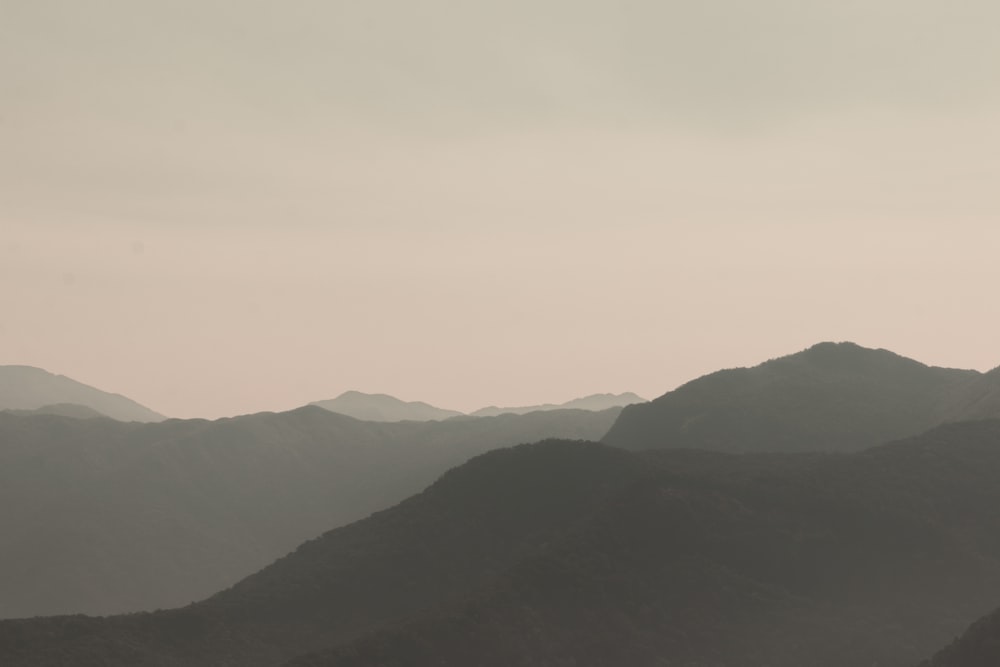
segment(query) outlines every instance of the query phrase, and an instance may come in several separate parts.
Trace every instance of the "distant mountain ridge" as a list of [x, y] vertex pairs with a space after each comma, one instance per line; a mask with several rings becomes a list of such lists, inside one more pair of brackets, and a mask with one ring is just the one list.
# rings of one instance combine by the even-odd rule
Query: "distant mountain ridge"
[[34, 409], [6, 409], [2, 411], [21, 416], [34, 415], [52, 415], [82, 419], [99, 418], [107, 416], [88, 406], [72, 403], [59, 403], [55, 404], [47, 405]]
[[771, 360], [754, 367], [722, 370], [696, 379], [647, 403], [627, 406], [603, 441], [626, 449], [693, 448], [727, 451], [842, 451], [863, 449], [892, 439], [911, 436], [943, 422], [1000, 416], [1000, 373], [932, 367], [885, 350], [864, 348], [852, 343], [821, 343], [795, 354]]
[[604, 393], [599, 393], [571, 400], [561, 404], [542, 404], [529, 406], [511, 407], [503, 407], [491, 406], [482, 408], [470, 413], [470, 416], [493, 416], [506, 413], [521, 414], [537, 411], [564, 409], [601, 410], [616, 407], [622, 407], [633, 404], [647, 402], [643, 398], [631, 392], [621, 393], [622, 394]]
[[421, 401], [403, 401], [388, 394], [372, 394], [356, 391], [348, 391], [333, 399], [309, 403], [318, 407], [366, 421], [390, 422], [395, 421], [420, 421], [441, 420], [464, 417], [490, 417], [505, 414], [525, 414], [538, 411], [571, 410], [601, 411], [646, 401], [630, 391], [621, 394], [599, 393], [571, 400], [561, 404], [545, 404], [515, 407], [484, 407], [468, 414], [457, 411], [440, 408]]
[[407, 402], [385, 394], [370, 394], [357, 391], [347, 391], [333, 399], [314, 402], [310, 404], [334, 412], [367, 421], [385, 422], [402, 421], [419, 421], [442, 420], [464, 415], [461, 412], [439, 408], [424, 402], [417, 401]]
[[155, 422], [165, 420], [164, 416], [122, 395], [105, 392], [62, 375], [57, 375], [36, 367], [19, 365], [0, 366], [0, 410], [39, 410], [48, 406], [71, 404], [83, 406], [118, 421]]

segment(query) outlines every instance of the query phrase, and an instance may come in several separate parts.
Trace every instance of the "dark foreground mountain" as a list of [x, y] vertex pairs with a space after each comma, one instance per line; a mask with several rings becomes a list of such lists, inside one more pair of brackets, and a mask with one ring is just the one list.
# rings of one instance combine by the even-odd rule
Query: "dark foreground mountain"
[[503, 407], [489, 406], [470, 413], [471, 416], [494, 416], [507, 413], [522, 414], [535, 411], [565, 409], [603, 410], [615, 407], [622, 407], [636, 403], [642, 403], [646, 400], [630, 391], [622, 394], [600, 393], [574, 399], [561, 404], [542, 404], [529, 406], [511, 407]]
[[928, 661], [922, 663], [920, 667], [997, 667], [1000, 663], [1000, 610], [996, 610], [975, 623], [959, 638]]
[[861, 449], [889, 440], [914, 435], [942, 422], [978, 418], [1000, 417], [1000, 374], [926, 366], [888, 351], [868, 349], [849, 343], [822, 343], [796, 354], [772, 360], [755, 367], [724, 370], [701, 377], [648, 403], [628, 406], [603, 441], [629, 449], [694, 448], [727, 451], [844, 451]]
[[1000, 600], [1000, 484], [1000, 421], [947, 425], [914, 439], [854, 454], [746, 455], [685, 451], [630, 453], [595, 444], [551, 442], [492, 452], [452, 471], [422, 493], [388, 510], [309, 542], [279, 562], [209, 600], [179, 610], [101, 619], [72, 617], [0, 622], [0, 664], [27, 667], [46, 665], [222, 665], [357, 666], [504, 665], [786, 667], [912, 667]]
[[35, 410], [59, 404], [73, 404], [87, 407], [101, 414], [120, 421], [155, 422], [166, 418], [122, 395], [105, 392], [63, 376], [50, 373], [42, 369], [28, 366], [8, 365], [0, 367], [0, 410]]
[[0, 414], [0, 618], [80, 612], [101, 614], [184, 605], [223, 589], [331, 527], [355, 521], [420, 491], [446, 470], [486, 450], [552, 437], [596, 439], [609, 428], [617, 412], [564, 411], [447, 422], [369, 423], [313, 407], [277, 414], [265, 413], [215, 421], [176, 419], [154, 424], [122, 423], [107, 419], [71, 419], [52, 416], [22, 417]]
[[439, 408], [420, 401], [407, 402], [385, 394], [371, 394], [355, 391], [348, 391], [333, 399], [315, 402], [311, 404], [341, 414], [347, 415], [364, 421], [389, 422], [409, 420], [417, 421], [442, 420], [464, 415], [461, 412]]

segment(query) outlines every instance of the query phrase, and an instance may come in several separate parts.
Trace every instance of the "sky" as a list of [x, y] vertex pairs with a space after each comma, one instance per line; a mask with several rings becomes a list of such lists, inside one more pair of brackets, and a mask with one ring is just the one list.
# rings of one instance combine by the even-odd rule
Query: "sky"
[[212, 417], [291, 408], [352, 390], [387, 393], [454, 409], [559, 402], [590, 393], [634, 391], [650, 399], [713, 369], [756, 364], [830, 339], [886, 348], [929, 364], [986, 370], [1000, 365], [1000, 39], [1000, 4], [985, 1], [641, 0], [421, 0], [238, 0], [0, 0], [0, 363], [34, 365], [131, 398], [172, 417]]

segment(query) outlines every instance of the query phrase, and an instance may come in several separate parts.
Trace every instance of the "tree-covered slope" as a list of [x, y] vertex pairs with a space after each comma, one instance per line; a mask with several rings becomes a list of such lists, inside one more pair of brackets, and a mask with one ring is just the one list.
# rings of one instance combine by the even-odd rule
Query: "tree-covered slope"
[[[991, 403], [980, 395], [988, 389], [975, 390], [985, 376], [975, 371], [931, 367], [884, 350], [866, 349], [851, 343], [821, 343], [799, 353], [769, 361], [755, 367], [724, 370], [696, 379], [648, 403], [627, 406], [603, 441], [629, 449], [670, 448], [697, 448], [727, 451], [844, 451], [862, 449], [896, 438], [912, 435], [949, 420], [1000, 416], [1000, 400]], [[980, 398], [981, 410], [971, 410], [972, 399]]]
[[359, 421], [311, 406], [286, 413], [265, 413], [223, 420], [170, 420], [155, 424], [122, 423], [107, 419], [80, 420], [51, 416], [22, 417], [0, 413], [0, 618], [82, 612], [100, 614], [178, 606], [209, 596], [274, 561], [311, 537], [389, 506], [423, 489], [444, 471], [486, 450], [552, 437], [597, 439], [609, 427], [617, 412], [564, 411], [447, 422], [377, 424]]

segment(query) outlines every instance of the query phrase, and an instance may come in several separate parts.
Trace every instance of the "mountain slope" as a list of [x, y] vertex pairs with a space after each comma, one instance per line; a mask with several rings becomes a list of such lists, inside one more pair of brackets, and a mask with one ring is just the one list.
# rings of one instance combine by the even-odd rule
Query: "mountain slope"
[[91, 663], [105, 666], [240, 665], [349, 666], [516, 665], [711, 665], [715, 667], [909, 667], [1000, 600], [1000, 434], [1000, 421], [947, 425], [913, 439], [855, 454], [743, 455], [688, 451], [628, 452], [588, 443], [549, 442], [492, 452], [450, 472], [424, 492], [391, 509], [308, 542], [279, 562], [213, 598], [180, 610], [100, 619], [74, 617], [0, 622], [0, 664], [25, 667]]
[[406, 402], [385, 394], [368, 394], [356, 391], [348, 391], [333, 399], [310, 403], [327, 410], [367, 421], [387, 422], [411, 420], [416, 421], [442, 420], [463, 415], [461, 412], [439, 408], [423, 402]]
[[424, 488], [444, 471], [486, 450], [552, 437], [597, 439], [610, 425], [618, 412], [569, 411], [446, 422], [370, 423], [311, 407], [284, 413], [265, 413], [221, 420], [170, 420], [155, 424], [0, 414], [0, 591], [0, 618], [85, 612], [99, 614], [177, 606], [206, 597], [272, 562], [305, 540], [389, 506]]
[[915, 440], [848, 457], [737, 459], [680, 452], [657, 455], [666, 476], [638, 482], [570, 534], [514, 568], [465, 602], [326, 652], [290, 661], [288, 667], [426, 666], [448, 664], [488, 667], [573, 664], [579, 667], [681, 665], [804, 667], [905, 667], [977, 613], [1000, 589], [1000, 520], [992, 509], [1000, 496], [995, 480], [1000, 471], [1000, 422], [946, 426]]
[[8, 365], [0, 367], [0, 410], [33, 410], [56, 404], [76, 404], [88, 407], [104, 415], [120, 421], [154, 422], [163, 420], [165, 417], [121, 395], [108, 393], [60, 375], [56, 375], [38, 368], [27, 366]]
[[983, 399], [983, 410], [970, 412], [971, 388], [983, 382], [984, 375], [974, 371], [929, 367], [885, 350], [866, 349], [851, 343], [822, 343], [796, 354], [769, 361], [756, 367], [725, 370], [701, 377], [648, 403], [626, 407], [603, 441], [629, 449], [670, 448], [698, 448], [728, 451], [795, 451], [858, 450], [892, 439], [913, 435], [948, 420], [1000, 416], [1000, 400], [995, 409]]
[[633, 456], [595, 444], [554, 441], [543, 447], [525, 446], [484, 455], [447, 474], [422, 493], [397, 506], [308, 542], [266, 569], [206, 601], [180, 610], [98, 619], [67, 617], [0, 622], [0, 665], [65, 665], [86, 655], [100, 665], [268, 665], [308, 649], [322, 647], [463, 594], [525, 557], [555, 532], [578, 521], [636, 472]]

